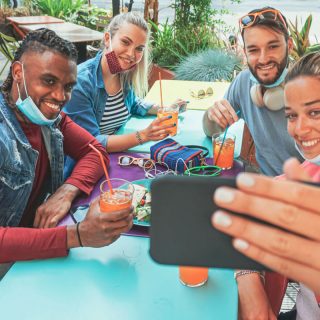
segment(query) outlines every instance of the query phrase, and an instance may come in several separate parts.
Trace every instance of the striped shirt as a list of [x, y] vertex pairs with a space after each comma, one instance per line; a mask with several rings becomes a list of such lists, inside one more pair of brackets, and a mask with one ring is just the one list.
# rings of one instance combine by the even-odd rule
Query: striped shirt
[[110, 135], [115, 133], [127, 120], [129, 116], [129, 112], [124, 103], [124, 98], [122, 89], [117, 94], [108, 96], [105, 106], [105, 110], [100, 123], [100, 133]]

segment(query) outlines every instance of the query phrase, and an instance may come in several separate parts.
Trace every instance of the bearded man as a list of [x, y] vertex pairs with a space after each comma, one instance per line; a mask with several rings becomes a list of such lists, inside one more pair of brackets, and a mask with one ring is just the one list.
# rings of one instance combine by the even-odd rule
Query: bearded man
[[204, 113], [203, 124], [204, 133], [208, 136], [223, 130], [238, 120], [237, 111], [245, 121], [253, 138], [256, 149], [256, 158], [262, 173], [271, 176], [282, 174], [282, 164], [291, 157], [301, 158], [295, 148], [293, 139], [287, 134], [283, 94], [283, 82], [287, 73], [288, 57], [293, 45], [292, 40], [289, 36], [286, 19], [280, 11], [270, 7], [254, 10], [243, 16], [239, 21], [248, 68], [240, 73], [231, 84], [223, 100], [217, 101]]

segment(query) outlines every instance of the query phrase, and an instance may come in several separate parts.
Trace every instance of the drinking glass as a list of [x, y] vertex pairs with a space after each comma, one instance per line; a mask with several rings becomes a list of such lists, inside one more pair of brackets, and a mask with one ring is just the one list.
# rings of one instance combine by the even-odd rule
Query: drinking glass
[[214, 157], [213, 164], [222, 168], [223, 169], [231, 169], [233, 165], [234, 154], [235, 144], [235, 135], [234, 135], [230, 133], [221, 133], [217, 134], [214, 134], [212, 137], [213, 149], [213, 153]]
[[[134, 188], [132, 184], [126, 180], [122, 179], [118, 179], [114, 178], [115, 179], [106, 180], [101, 183], [100, 188], [100, 211], [106, 213], [115, 211], [119, 210], [128, 209], [131, 207]], [[109, 185], [111, 184], [113, 191], [111, 192]]]
[[198, 287], [203, 285], [207, 282], [208, 278], [208, 268], [202, 267], [181, 266], [179, 266], [179, 278], [181, 283], [189, 287]]
[[170, 106], [159, 108], [159, 109], [157, 113], [157, 117], [160, 118], [164, 117], [171, 116], [171, 119], [166, 120], [161, 124], [166, 125], [171, 125], [175, 124], [175, 126], [167, 129], [170, 135], [170, 136], [174, 136], [177, 134], [178, 124], [179, 105], [177, 104], [175, 104]]

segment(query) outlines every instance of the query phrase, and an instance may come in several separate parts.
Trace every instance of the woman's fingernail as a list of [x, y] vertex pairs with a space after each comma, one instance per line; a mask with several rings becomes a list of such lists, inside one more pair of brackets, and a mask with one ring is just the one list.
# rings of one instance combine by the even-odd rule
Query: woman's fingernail
[[232, 224], [232, 220], [230, 216], [221, 211], [216, 211], [214, 214], [213, 219], [214, 223], [220, 226], [224, 227], [228, 227]]
[[235, 248], [241, 251], [241, 250], [245, 250], [249, 248], [249, 243], [246, 241], [242, 239], [237, 239], [239, 238], [235, 239], [234, 238], [233, 244]]
[[229, 189], [225, 188], [221, 187], [223, 188], [219, 188], [215, 191], [214, 196], [215, 200], [217, 200], [225, 203], [229, 203], [233, 201], [235, 197], [234, 191], [233, 191]]
[[190, 101], [186, 101], [187, 104], [191, 102]]
[[176, 126], [176, 123], [174, 123], [173, 126]]
[[237, 184], [238, 182], [240, 186], [241, 185], [247, 187], [253, 187], [255, 183], [255, 181], [253, 177], [245, 173], [239, 173], [237, 177]]
[[168, 119], [171, 119], [173, 117], [170, 115], [169, 114]]

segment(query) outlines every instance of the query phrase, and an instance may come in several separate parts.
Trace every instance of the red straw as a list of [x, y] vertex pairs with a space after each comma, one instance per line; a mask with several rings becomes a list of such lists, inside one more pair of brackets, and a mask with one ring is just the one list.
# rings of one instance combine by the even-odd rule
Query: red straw
[[108, 186], [110, 190], [111, 194], [113, 194], [114, 193], [110, 180], [107, 169], [105, 163], [104, 159], [100, 151], [97, 149], [91, 144], [89, 144], [89, 148], [90, 146], [94, 151], [98, 153], [101, 161], [106, 178]]
[[163, 103], [162, 88], [161, 74], [159, 71], [159, 76], [160, 90], [160, 96], [161, 104], [161, 108], [163, 108]]

